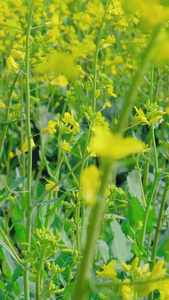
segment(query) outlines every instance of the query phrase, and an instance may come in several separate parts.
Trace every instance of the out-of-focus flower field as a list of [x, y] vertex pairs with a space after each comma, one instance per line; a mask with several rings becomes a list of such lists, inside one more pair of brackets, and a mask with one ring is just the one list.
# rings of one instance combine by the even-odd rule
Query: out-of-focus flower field
[[169, 0], [64, 0], [0, 0], [0, 299], [13, 300], [41, 300], [54, 299], [77, 300], [108, 300], [169, 299], [169, 145]]

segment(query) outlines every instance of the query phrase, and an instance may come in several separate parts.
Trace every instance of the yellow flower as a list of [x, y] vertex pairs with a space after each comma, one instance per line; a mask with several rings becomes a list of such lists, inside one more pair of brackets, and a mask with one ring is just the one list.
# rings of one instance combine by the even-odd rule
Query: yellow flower
[[61, 119], [66, 123], [71, 123], [69, 124], [74, 125], [75, 122], [74, 117], [74, 110], [71, 110], [71, 113], [65, 112], [64, 117]]
[[[49, 182], [45, 185], [45, 189], [47, 190], [50, 190], [55, 184], [56, 183], [50, 180], [46, 180]], [[53, 190], [57, 192], [57, 191], [60, 189], [56, 186]]]
[[[125, 283], [122, 287], [121, 291], [122, 295], [122, 299], [125, 300], [132, 300], [133, 298], [134, 290], [129, 286], [130, 284], [130, 280], [128, 279], [126, 279], [122, 282]], [[126, 285], [126, 283], [129, 283], [129, 285]]]
[[111, 133], [109, 130], [105, 130], [101, 127], [96, 127], [92, 130], [94, 131], [94, 135], [91, 140], [89, 146], [92, 152], [95, 152], [97, 156], [105, 157], [110, 159], [112, 160], [116, 160], [124, 158], [129, 155], [143, 151], [145, 149], [145, 145], [142, 141], [138, 140], [135, 139], [131, 137], [126, 137], [126, 138], [119, 136], [121, 135]]
[[58, 77], [51, 81], [51, 85], [55, 86], [56, 85], [64, 87], [68, 85], [68, 83], [67, 78], [63, 75], [59, 75]]
[[123, 62], [123, 58], [120, 56], [116, 56], [113, 62], [115, 64], [122, 64]]
[[6, 106], [1, 100], [0, 103], [0, 108], [5, 108]]
[[98, 98], [100, 96], [101, 90], [99, 89], [97, 89], [95, 93], [95, 98]]
[[102, 276], [100, 277], [105, 277], [105, 278], [114, 280], [117, 276], [117, 273], [115, 267], [116, 261], [112, 261], [106, 265], [104, 264], [102, 267], [103, 270], [101, 271], [96, 271], [97, 275], [97, 277]]
[[[24, 144], [23, 143], [22, 150], [25, 152], [29, 151], [28, 150], [28, 142], [27, 138]], [[35, 144], [32, 138], [31, 139], [31, 146], [32, 148], [35, 147]]]
[[68, 152], [71, 152], [71, 149], [69, 143], [64, 140], [65, 141], [61, 142], [61, 145], [64, 150]]
[[55, 122], [51, 120], [49, 120], [48, 125], [49, 126], [42, 131], [43, 134], [48, 134], [46, 133], [52, 134], [56, 132], [55, 125], [56, 127], [57, 122]]
[[147, 119], [144, 113], [141, 108], [139, 109], [135, 106], [133, 107], [135, 108], [137, 115], [137, 119], [142, 122], [147, 124], [151, 124], [150, 123]]
[[18, 51], [14, 49], [12, 49], [11, 52], [11, 56], [14, 58], [20, 59], [24, 59], [25, 57], [25, 53]]
[[85, 75], [87, 73], [85, 73], [80, 65], [77, 65], [76, 67], [78, 74]]
[[82, 195], [86, 204], [86, 205], [93, 206], [95, 205], [96, 199], [96, 193], [100, 185], [99, 177], [100, 173], [98, 169], [95, 165], [91, 165], [86, 169], [84, 170], [82, 175], [81, 179]]
[[19, 66], [18, 65], [15, 61], [12, 56], [9, 56], [6, 61], [8, 69], [12, 70], [13, 69], [17, 70]]
[[108, 91], [109, 95], [113, 96], [115, 98], [118, 96], [114, 93], [113, 92], [114, 88], [113, 85], [109, 85], [108, 87]]
[[103, 110], [107, 107], [111, 107], [112, 106], [110, 102], [111, 101], [106, 101], [103, 106], [102, 108]]

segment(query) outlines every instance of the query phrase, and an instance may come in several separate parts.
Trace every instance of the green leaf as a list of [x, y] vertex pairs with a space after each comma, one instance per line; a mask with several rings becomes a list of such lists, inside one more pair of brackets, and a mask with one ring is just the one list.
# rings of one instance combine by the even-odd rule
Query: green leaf
[[[144, 220], [146, 212], [143, 208], [139, 202], [137, 198], [133, 197], [131, 203], [130, 212], [129, 210], [128, 218], [131, 226], [133, 227], [136, 223], [136, 222], [140, 221], [144, 222]], [[154, 208], [150, 207], [150, 209], [147, 222], [146, 230], [146, 234], [151, 233], [153, 229], [153, 223], [156, 222], [156, 213]]]
[[0, 282], [0, 288], [1, 292], [3, 290], [5, 290], [5, 284], [1, 279]]
[[27, 241], [26, 236], [26, 228], [25, 228], [21, 225], [17, 223], [14, 225], [15, 229], [15, 234], [17, 241], [21, 243], [21, 242], [25, 242]]
[[109, 248], [106, 242], [102, 240], [98, 240], [97, 246], [97, 250], [100, 254], [100, 257], [103, 259], [104, 263], [108, 263], [107, 262], [109, 258]]
[[15, 256], [11, 250], [8, 245], [1, 240], [0, 239], [0, 243], [3, 248], [4, 249], [10, 254], [15, 261], [17, 261], [17, 264], [18, 262]]
[[131, 252], [132, 247], [132, 243], [125, 235], [122, 231], [121, 228], [120, 224], [115, 220], [112, 222], [111, 223], [111, 229], [114, 235], [114, 236], [111, 247], [112, 252], [115, 259], [126, 261], [131, 259], [133, 255]]
[[23, 184], [23, 182], [25, 179], [25, 177], [21, 177], [17, 179], [12, 181], [9, 185], [9, 187], [11, 190], [15, 190], [22, 182]]
[[143, 207], [143, 201], [142, 197], [140, 184], [139, 179], [139, 174], [137, 170], [134, 170], [130, 172], [127, 177], [127, 181], [130, 195], [137, 198]]
[[12, 276], [12, 282], [14, 282], [20, 277], [23, 275], [23, 270], [21, 266], [19, 264], [19, 267], [18, 265], [14, 271], [14, 272]]

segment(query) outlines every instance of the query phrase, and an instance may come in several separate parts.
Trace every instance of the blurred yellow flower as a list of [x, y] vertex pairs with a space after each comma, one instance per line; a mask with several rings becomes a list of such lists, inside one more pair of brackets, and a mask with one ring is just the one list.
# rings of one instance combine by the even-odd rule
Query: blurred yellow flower
[[96, 127], [92, 130], [94, 131], [94, 135], [91, 140], [89, 146], [92, 152], [95, 152], [97, 156], [105, 157], [110, 159], [112, 160], [116, 160], [124, 158], [129, 155], [143, 151], [145, 149], [145, 145], [142, 141], [134, 139], [135, 138], [129, 137], [121, 137], [120, 135], [111, 133], [109, 130], [105, 130], [101, 127]]
[[65, 141], [61, 142], [61, 145], [63, 149], [67, 152], [71, 152], [71, 149], [69, 143], [64, 140]]
[[98, 189], [100, 185], [99, 177], [100, 173], [98, 169], [95, 165], [91, 165], [86, 169], [84, 170], [82, 175], [81, 177], [81, 181], [82, 195], [86, 205], [93, 206], [95, 205], [96, 199], [96, 194]]
[[63, 75], [59, 75], [58, 77], [51, 81], [51, 85], [54, 86], [56, 85], [64, 87], [68, 85], [68, 83], [67, 78]]
[[137, 117], [136, 118], [140, 121], [147, 124], [151, 124], [150, 123], [147, 119], [144, 113], [141, 108], [139, 110], [135, 105], [134, 107], [137, 114]]
[[112, 261], [106, 265], [104, 264], [102, 267], [103, 270], [101, 271], [96, 271], [97, 275], [96, 277], [100, 277], [98, 276], [104, 277], [108, 279], [114, 280], [117, 277], [117, 273], [115, 267], [116, 261]]
[[0, 108], [5, 108], [6, 106], [1, 100], [0, 103]]
[[112, 106], [110, 101], [106, 101], [103, 106], [102, 108], [103, 110], [107, 107], [111, 107]]
[[[130, 279], [126, 279], [122, 281], [124, 282], [122, 283], [125, 283], [122, 287], [121, 291], [122, 295], [122, 299], [125, 300], [132, 300], [133, 298], [134, 290], [131, 288], [130, 283]], [[126, 285], [127, 282], [129, 285]]]
[[55, 122], [51, 120], [49, 120], [48, 125], [49, 126], [42, 131], [43, 134], [48, 134], [46, 133], [52, 134], [56, 132], [55, 125], [56, 127], [57, 122]]
[[19, 66], [18, 65], [15, 61], [12, 56], [9, 56], [6, 61], [8, 69], [13, 70], [13, 69], [17, 70]]
[[11, 52], [11, 56], [14, 58], [20, 59], [24, 59], [25, 57], [25, 53], [18, 51], [14, 49], [12, 49]]
[[[27, 138], [24, 144], [23, 143], [22, 150], [25, 152], [29, 151], [28, 150], [28, 142]], [[35, 147], [35, 144], [32, 138], [31, 139], [31, 146], [32, 148]]]
[[99, 89], [97, 89], [95, 93], [95, 98], [98, 98], [100, 96], [101, 90]]
[[[45, 185], [45, 188], [46, 190], [50, 190], [55, 184], [56, 183], [50, 180], [45, 179], [49, 182]], [[58, 190], [59, 192], [59, 188], [56, 186], [53, 190], [57, 192]]]

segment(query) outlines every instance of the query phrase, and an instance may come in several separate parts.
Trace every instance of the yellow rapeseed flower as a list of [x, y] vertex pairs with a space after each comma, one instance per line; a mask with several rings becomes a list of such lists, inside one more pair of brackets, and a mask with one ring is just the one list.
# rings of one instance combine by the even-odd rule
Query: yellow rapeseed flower
[[64, 87], [68, 85], [68, 81], [66, 77], [63, 75], [59, 75], [58, 77], [51, 81], [51, 85], [54, 86], [56, 85]]
[[113, 280], [114, 279], [117, 277], [117, 273], [115, 267], [116, 261], [112, 261], [106, 265], [104, 264], [102, 267], [103, 270], [101, 271], [96, 271], [97, 275], [97, 277], [102, 276], [100, 277], [105, 277], [105, 278]]
[[64, 140], [65, 141], [61, 142], [61, 145], [63, 149], [67, 152], [71, 152], [71, 149], [69, 143]]
[[144, 113], [141, 108], [139, 109], [135, 106], [133, 107], [135, 108], [137, 115], [137, 119], [142, 122], [147, 124], [151, 124], [150, 123], [147, 119]]
[[0, 99], [0, 108], [5, 108], [6, 106]]
[[13, 69], [17, 70], [19, 66], [18, 65], [15, 61], [12, 56], [9, 56], [6, 61], [8, 69], [13, 70]]
[[145, 149], [145, 145], [142, 141], [134, 139], [135, 138], [129, 137], [121, 137], [120, 135], [111, 133], [109, 130], [105, 130], [101, 127], [96, 127], [92, 130], [94, 131], [94, 135], [91, 140], [89, 146], [92, 152], [95, 152], [97, 156], [108, 158], [112, 160], [117, 160], [122, 159], [131, 154], [137, 153], [142, 151]]
[[[45, 189], [48, 190], [50, 190], [55, 184], [56, 183], [50, 180], [46, 180], [49, 182], [45, 185]], [[53, 190], [57, 192], [58, 190], [59, 192], [59, 188], [56, 186]]]
[[[23, 143], [22, 150], [25, 152], [29, 151], [28, 150], [28, 142], [27, 138], [24, 144]], [[32, 148], [35, 147], [35, 144], [32, 138], [31, 139], [31, 146]]]
[[11, 56], [14, 58], [20, 59], [24, 59], [25, 57], [25, 53], [18, 51], [14, 49], [12, 49], [11, 52]]
[[95, 165], [91, 165], [86, 169], [84, 170], [82, 175], [81, 179], [82, 195], [86, 205], [93, 206], [95, 205], [96, 199], [96, 194], [98, 189], [100, 185], [99, 177], [100, 173], [98, 169]]
[[55, 122], [51, 120], [49, 120], [48, 125], [49, 126], [42, 131], [43, 134], [48, 134], [46, 133], [52, 134], [56, 132], [55, 125], [56, 127], [57, 122]]

